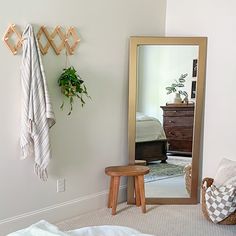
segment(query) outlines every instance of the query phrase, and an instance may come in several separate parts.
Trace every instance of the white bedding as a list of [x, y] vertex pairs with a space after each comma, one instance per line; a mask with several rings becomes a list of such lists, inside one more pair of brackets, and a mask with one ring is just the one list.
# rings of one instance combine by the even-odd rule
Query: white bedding
[[63, 232], [59, 230], [56, 226], [49, 223], [43, 220], [42, 220], [38, 222], [25, 229], [20, 230], [7, 235], [8, 236], [150, 236], [152, 235], [143, 234], [136, 230], [131, 228], [120, 226], [111, 226], [107, 225], [101, 226], [97, 226], [85, 227], [78, 229], [66, 232]]
[[161, 140], [166, 139], [166, 136], [163, 128], [162, 125], [159, 120], [153, 117], [148, 116], [138, 112], [136, 114], [136, 142], [143, 142], [148, 141]]
[[70, 236], [153, 236], [148, 234], [143, 234], [138, 231], [131, 228], [120, 226], [115, 226], [106, 225], [102, 226], [98, 226], [86, 227], [79, 229], [67, 232]]

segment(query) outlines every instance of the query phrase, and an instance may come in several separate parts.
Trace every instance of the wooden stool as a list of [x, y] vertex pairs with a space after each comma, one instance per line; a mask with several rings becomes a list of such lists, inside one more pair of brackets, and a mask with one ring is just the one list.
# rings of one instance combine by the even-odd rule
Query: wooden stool
[[144, 166], [134, 165], [130, 165], [126, 166], [113, 166], [105, 168], [105, 173], [110, 176], [111, 176], [108, 203], [108, 208], [112, 208], [112, 215], [116, 214], [117, 201], [120, 181], [120, 177], [123, 176], [129, 176], [134, 177], [135, 187], [135, 194], [136, 206], [142, 206], [142, 212], [145, 213], [146, 211], [145, 197], [144, 182], [144, 175], [148, 173], [149, 173], [149, 168]]

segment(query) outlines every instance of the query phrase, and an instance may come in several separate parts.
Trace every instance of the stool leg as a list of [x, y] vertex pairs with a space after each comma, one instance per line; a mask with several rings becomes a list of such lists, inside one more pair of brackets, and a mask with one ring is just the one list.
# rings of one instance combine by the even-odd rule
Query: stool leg
[[111, 208], [112, 206], [113, 192], [114, 177], [112, 176], [111, 175], [110, 184], [109, 194], [108, 201], [108, 208]]
[[120, 176], [116, 176], [114, 177], [113, 188], [113, 194], [112, 209], [112, 215], [115, 215], [116, 213], [117, 202], [118, 198], [119, 186], [120, 180]]
[[140, 191], [139, 187], [138, 178], [137, 176], [134, 177], [135, 183], [135, 198], [136, 206], [140, 206], [141, 205], [140, 198]]
[[139, 177], [138, 175], [138, 181], [140, 193], [141, 204], [142, 208], [142, 212], [145, 213], [146, 213], [146, 209], [145, 198], [144, 181], [144, 175], [140, 175]]

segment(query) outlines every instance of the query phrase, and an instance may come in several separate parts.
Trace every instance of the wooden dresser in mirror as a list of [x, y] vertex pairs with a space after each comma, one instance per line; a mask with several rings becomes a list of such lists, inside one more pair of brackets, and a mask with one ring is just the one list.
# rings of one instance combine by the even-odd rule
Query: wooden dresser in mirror
[[193, 133], [194, 111], [194, 104], [169, 104], [165, 106], [161, 106], [161, 107], [163, 111], [163, 125], [167, 139], [168, 145], [167, 143], [168, 147], [167, 149], [169, 153], [189, 155], [191, 156], [192, 154], [192, 145]]

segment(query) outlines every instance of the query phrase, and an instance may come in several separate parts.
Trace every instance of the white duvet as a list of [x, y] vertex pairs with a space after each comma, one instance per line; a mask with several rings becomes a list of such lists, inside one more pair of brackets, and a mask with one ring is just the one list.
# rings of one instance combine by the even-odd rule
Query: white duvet
[[29, 227], [7, 235], [8, 236], [150, 236], [152, 235], [143, 234], [136, 230], [131, 228], [120, 226], [111, 226], [107, 225], [101, 226], [96, 226], [86, 227], [66, 232], [63, 232], [59, 230], [56, 226], [49, 223], [43, 220], [37, 223], [32, 225]]
[[138, 112], [136, 114], [136, 142], [143, 142], [148, 141], [161, 140], [166, 139], [166, 136], [163, 128], [161, 122], [157, 119], [153, 117], [148, 116]]

